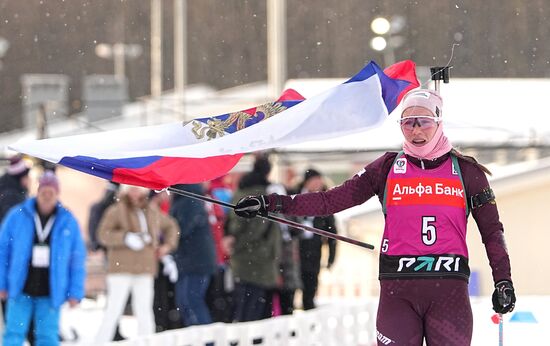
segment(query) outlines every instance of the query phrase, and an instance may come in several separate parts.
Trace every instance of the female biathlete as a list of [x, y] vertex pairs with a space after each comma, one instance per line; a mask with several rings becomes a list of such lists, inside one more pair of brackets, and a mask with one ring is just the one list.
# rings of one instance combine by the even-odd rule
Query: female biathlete
[[433, 90], [419, 89], [410, 92], [404, 97], [400, 125], [404, 138], [403, 151], [385, 153], [343, 184], [325, 192], [308, 193], [291, 196], [277, 195], [243, 197], [235, 206], [235, 212], [240, 216], [249, 218], [270, 212], [301, 216], [329, 215], [360, 204], [377, 195], [382, 205], [385, 217], [385, 227], [380, 249], [379, 279], [381, 287], [377, 317], [378, 345], [422, 345], [424, 338], [428, 345], [470, 345], [473, 321], [468, 292], [469, 267], [466, 239], [467, 218], [471, 213], [478, 226], [489, 259], [495, 285], [493, 296], [493, 309], [500, 314], [513, 310], [516, 299], [511, 277], [510, 263], [494, 196], [485, 174], [490, 172], [471, 157], [465, 156], [456, 151], [443, 133], [442, 118], [442, 97]]

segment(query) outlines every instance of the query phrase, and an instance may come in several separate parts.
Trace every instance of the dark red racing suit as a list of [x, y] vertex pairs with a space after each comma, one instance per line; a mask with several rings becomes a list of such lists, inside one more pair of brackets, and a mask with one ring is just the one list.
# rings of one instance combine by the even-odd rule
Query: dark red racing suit
[[[377, 322], [378, 345], [421, 345], [424, 338], [428, 345], [470, 345], [472, 332], [472, 315], [468, 293], [469, 268], [465, 240], [465, 224], [449, 230], [448, 226], [464, 222], [455, 222], [443, 212], [419, 221], [418, 232], [418, 245], [416, 239], [396, 236], [408, 222], [402, 220], [392, 221], [393, 230], [388, 228], [388, 217], [399, 218], [399, 214], [393, 211], [393, 216], [386, 214], [386, 228], [381, 246], [380, 267], [380, 282], [381, 288]], [[330, 215], [360, 204], [377, 195], [386, 213], [389, 205], [385, 198], [387, 181], [394, 191], [409, 191], [403, 187], [395, 189], [395, 181], [387, 178], [395, 177], [397, 153], [390, 151], [368, 165], [360, 172], [339, 186], [327, 191], [293, 196], [269, 196], [269, 209], [288, 215], [307, 216]], [[494, 282], [511, 279], [510, 263], [504, 240], [503, 229], [494, 200], [472, 209], [471, 198], [490, 188], [485, 174], [478, 165], [463, 158], [455, 158], [459, 168], [457, 173], [453, 164], [453, 174], [459, 173], [464, 194], [462, 210], [466, 219], [471, 212], [480, 231], [492, 271]], [[398, 156], [417, 169], [425, 170], [426, 180], [415, 180], [413, 183], [428, 187], [428, 181], [433, 183], [433, 190], [443, 191], [443, 185], [438, 185], [437, 179], [444, 179], [432, 174], [445, 165], [449, 167], [451, 153], [434, 160], [421, 160], [405, 155]], [[422, 210], [423, 206], [428, 210], [437, 198], [413, 196], [413, 209]], [[439, 246], [440, 251], [432, 245], [436, 241], [459, 244], [455, 246]], [[388, 248], [412, 249], [407, 253], [386, 251]], [[423, 234], [423, 226], [432, 233]], [[441, 230], [436, 239], [435, 228]], [[456, 198], [451, 204], [459, 206]], [[445, 225], [440, 220], [447, 220]]]

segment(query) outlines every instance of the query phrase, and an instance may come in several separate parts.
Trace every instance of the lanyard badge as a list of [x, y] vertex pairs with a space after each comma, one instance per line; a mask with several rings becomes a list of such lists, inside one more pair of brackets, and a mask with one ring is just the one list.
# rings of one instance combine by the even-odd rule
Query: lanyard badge
[[39, 217], [36, 212], [34, 218], [36, 232], [39, 244], [33, 245], [32, 256], [32, 266], [39, 268], [45, 268], [49, 267], [50, 261], [50, 247], [45, 242], [49, 235], [52, 229], [55, 220], [55, 216], [51, 216], [44, 227], [43, 227]]
[[45, 268], [49, 267], [50, 261], [50, 248], [48, 245], [44, 244], [38, 244], [33, 246], [32, 259], [32, 266], [38, 268]]

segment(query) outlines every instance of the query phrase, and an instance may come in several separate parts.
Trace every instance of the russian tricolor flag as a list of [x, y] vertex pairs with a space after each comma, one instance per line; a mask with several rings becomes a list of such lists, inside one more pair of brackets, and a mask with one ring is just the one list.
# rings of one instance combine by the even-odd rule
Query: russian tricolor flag
[[415, 72], [415, 64], [411, 61], [404, 61], [391, 66], [383, 71], [372, 61], [356, 75], [344, 83], [306, 100], [294, 90], [288, 90], [276, 101], [246, 110], [208, 118], [195, 119], [185, 124], [178, 123], [119, 130], [97, 133], [14, 143], [10, 149], [116, 182], [158, 189], [181, 183], [195, 183], [210, 180], [225, 174], [235, 166], [244, 153], [270, 149], [308, 141], [326, 139], [364, 131], [382, 123], [397, 106], [405, 93], [419, 85]]

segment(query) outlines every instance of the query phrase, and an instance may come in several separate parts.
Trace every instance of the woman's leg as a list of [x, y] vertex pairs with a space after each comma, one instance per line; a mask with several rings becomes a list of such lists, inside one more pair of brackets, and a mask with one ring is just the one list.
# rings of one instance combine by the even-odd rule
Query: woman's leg
[[280, 302], [281, 308], [281, 313], [284, 315], [290, 315], [293, 313], [294, 309], [294, 302], [295, 290], [288, 289], [284, 289], [279, 291]]
[[410, 280], [382, 280], [380, 283], [381, 287], [378, 311], [377, 316], [377, 335], [378, 345], [400, 345], [421, 346], [423, 337], [423, 324], [422, 317], [418, 311], [417, 306], [411, 301]]
[[447, 279], [438, 281], [437, 287], [432, 288], [433, 292], [432, 297], [432, 303], [425, 315], [425, 321], [424, 323], [427, 345], [431, 346], [438, 345], [466, 346], [470, 345], [472, 336], [473, 320], [468, 290], [468, 284], [462, 280]]
[[421, 345], [424, 336], [428, 346], [446, 345], [455, 346], [466, 346], [471, 344], [473, 318], [468, 293], [468, 287], [466, 281], [458, 279], [413, 279], [409, 280], [382, 280], [379, 309], [377, 323], [377, 334], [379, 345], [385, 345], [385, 342], [393, 342], [399, 345]]
[[146, 335], [153, 334], [155, 331], [153, 308], [153, 276], [148, 274], [144, 274], [142, 275], [133, 275], [132, 286], [132, 309], [138, 320], [138, 335]]
[[177, 289], [176, 296], [185, 326], [207, 324], [212, 323], [210, 312], [206, 303], [205, 298], [211, 277], [209, 275], [191, 274], [184, 274], [178, 281], [176, 285]]
[[131, 275], [127, 274], [107, 274], [107, 304], [102, 323], [98, 331], [95, 341], [97, 343], [103, 343], [111, 341], [115, 333], [115, 329], [119, 319], [122, 314], [127, 301], [131, 282]]
[[302, 306], [304, 310], [309, 310], [315, 308], [315, 304], [314, 299], [317, 291], [318, 283], [318, 277], [319, 273], [311, 271], [301, 271], [302, 286], [303, 284], [302, 293]]

